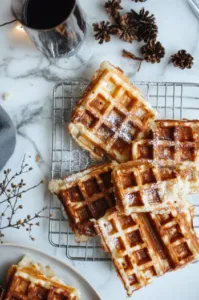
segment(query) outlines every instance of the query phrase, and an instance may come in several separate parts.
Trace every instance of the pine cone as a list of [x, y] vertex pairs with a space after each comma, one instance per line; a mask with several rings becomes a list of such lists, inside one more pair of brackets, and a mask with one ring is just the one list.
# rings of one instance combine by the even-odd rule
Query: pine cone
[[110, 35], [110, 22], [107, 22], [103, 21], [99, 23], [94, 23], [93, 25], [93, 29], [96, 34], [94, 36], [96, 40], [99, 40], [99, 44], [103, 44], [103, 42], [109, 42], [111, 38]]
[[186, 50], [179, 50], [176, 54], [172, 55], [171, 60], [174, 66], [183, 69], [187, 68], [190, 69], [192, 68], [194, 59], [191, 54], [187, 53]]
[[145, 2], [147, 0], [133, 0], [131, 1], [138, 2]]
[[121, 25], [128, 25], [132, 26], [129, 24], [129, 20], [128, 13], [121, 15], [120, 16], [117, 23]]
[[155, 40], [151, 40], [145, 45], [141, 48], [141, 52], [144, 57], [144, 60], [148, 61], [146, 62], [156, 63], [160, 63], [161, 57], [162, 59], [165, 55], [165, 50], [163, 46], [162, 46], [160, 42], [156, 42]]
[[153, 14], [149, 14], [151, 13], [149, 11], [145, 11], [144, 7], [143, 9], [140, 10], [139, 14], [137, 13], [133, 10], [130, 11], [132, 12], [127, 13], [128, 17], [128, 23], [134, 27], [136, 32], [137, 40], [140, 41], [148, 42], [151, 40], [155, 40], [157, 37], [158, 31], [158, 27], [156, 23], [156, 20]]
[[119, 4], [121, 4], [121, 0], [108, 0], [105, 4], [105, 9], [108, 15], [114, 19], [115, 20], [117, 20], [119, 18], [119, 14], [118, 10], [120, 10], [124, 8]]
[[136, 40], [136, 37], [135, 32], [133, 27], [129, 25], [118, 24], [116, 25], [112, 25], [110, 29], [110, 33], [116, 35], [122, 40], [129, 43], [132, 43], [133, 40]]

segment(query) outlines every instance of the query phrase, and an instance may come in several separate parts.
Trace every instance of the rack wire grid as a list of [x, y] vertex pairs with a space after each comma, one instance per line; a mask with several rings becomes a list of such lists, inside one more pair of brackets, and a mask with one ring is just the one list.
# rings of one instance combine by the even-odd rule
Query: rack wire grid
[[[58, 83], [54, 88], [52, 125], [52, 179], [58, 179], [86, 168], [95, 162], [89, 157], [88, 153], [80, 148], [72, 139], [67, 129], [71, 118], [71, 113], [76, 103], [81, 96], [83, 91], [89, 83], [87, 82], [71, 81]], [[153, 107], [159, 111], [159, 118], [168, 119], [199, 119], [199, 84], [188, 83], [150, 82], [134, 82], [135, 86], [139, 88], [147, 100], [151, 103]], [[92, 239], [86, 243], [75, 243], [74, 236], [69, 227], [67, 218], [60, 203], [55, 196], [51, 196], [50, 203], [49, 238], [50, 243], [56, 247], [62, 247], [66, 248], [66, 254], [69, 259], [87, 261], [106, 261], [110, 260], [109, 256], [103, 251], [98, 237]], [[192, 196], [191, 200], [195, 207], [194, 227], [199, 235], [199, 205], [197, 205], [197, 196]]]

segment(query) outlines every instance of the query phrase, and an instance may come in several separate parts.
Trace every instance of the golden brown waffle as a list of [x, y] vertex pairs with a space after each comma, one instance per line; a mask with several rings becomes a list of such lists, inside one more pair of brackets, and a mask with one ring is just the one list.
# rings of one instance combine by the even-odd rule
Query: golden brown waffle
[[123, 283], [128, 295], [148, 284], [156, 277], [162, 275], [168, 271], [175, 270], [188, 264], [188, 263], [199, 259], [199, 242], [191, 224], [192, 216], [189, 209], [179, 211], [173, 208], [166, 214], [152, 214], [148, 213], [132, 214], [128, 216], [122, 215], [115, 209], [109, 210], [104, 217], [95, 222], [98, 233], [101, 237], [102, 243], [105, 251], [109, 252], [117, 272]]
[[153, 160], [157, 162], [171, 161], [176, 163], [181, 162], [187, 161], [192, 163], [196, 163], [199, 167], [199, 121], [192, 121], [184, 120], [180, 121], [172, 120], [159, 120], [155, 122], [153, 130], [143, 139], [137, 140], [133, 142], [132, 147], [132, 159], [135, 160], [142, 159]]
[[145, 131], [149, 129], [153, 120], [155, 119], [156, 113], [151, 107], [149, 103], [145, 101], [139, 90], [131, 84], [129, 80], [125, 77], [121, 71], [105, 61], [96, 73], [80, 101], [77, 105], [73, 113], [72, 119], [69, 125], [69, 130], [76, 142], [83, 148], [89, 151], [92, 156], [97, 159], [101, 159], [105, 155], [119, 162], [125, 162], [129, 160], [131, 148], [131, 144], [134, 139], [140, 138]]
[[163, 211], [171, 206], [184, 206], [184, 196], [190, 193], [192, 193], [199, 189], [199, 173], [197, 169], [189, 168], [188, 164], [179, 164], [173, 165], [173, 163], [166, 163], [161, 165], [146, 161], [130, 161], [130, 162], [122, 164], [115, 168], [112, 174], [113, 182], [115, 186], [115, 191], [117, 207], [121, 212], [127, 215], [136, 212], [146, 212], [155, 210], [159, 211], [163, 210]]
[[113, 162], [92, 167], [82, 172], [73, 175], [63, 180], [52, 180], [49, 184], [49, 190], [53, 193], [57, 195], [64, 207], [65, 211], [68, 215], [71, 228], [76, 236], [76, 241], [85, 241], [96, 234], [93, 224], [90, 220], [91, 218], [97, 219], [103, 216], [107, 210], [115, 205], [115, 199], [113, 191], [113, 187], [111, 177], [112, 170], [118, 163]]
[[32, 299], [37, 300], [80, 300], [80, 296], [78, 291], [74, 288], [70, 287], [63, 283], [61, 279], [56, 278], [50, 267], [44, 267], [39, 264], [35, 264], [26, 257], [16, 266], [11, 267], [8, 273], [8, 287], [5, 296], [4, 300], [28, 300]]

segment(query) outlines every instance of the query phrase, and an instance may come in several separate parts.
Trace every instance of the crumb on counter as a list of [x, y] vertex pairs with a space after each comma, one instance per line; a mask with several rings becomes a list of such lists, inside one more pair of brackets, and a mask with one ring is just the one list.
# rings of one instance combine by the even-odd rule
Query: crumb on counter
[[35, 158], [35, 160], [38, 164], [41, 160], [41, 158], [39, 154], [37, 154]]

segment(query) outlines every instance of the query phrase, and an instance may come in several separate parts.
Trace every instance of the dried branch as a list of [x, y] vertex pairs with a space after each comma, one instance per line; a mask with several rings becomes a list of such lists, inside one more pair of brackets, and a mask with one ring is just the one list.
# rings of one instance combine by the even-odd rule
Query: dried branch
[[143, 59], [139, 57], [138, 57], [132, 53], [126, 50], [123, 50], [122, 52], [122, 56], [126, 58], [129, 58], [140, 62], [139, 63], [138, 70], [137, 70], [139, 73]]
[[126, 50], [123, 50], [122, 55], [123, 57], [130, 58], [134, 60], [141, 61], [143, 61], [143, 59], [134, 55], [134, 54]]
[[[34, 169], [28, 165], [25, 161], [25, 155], [20, 168], [20, 170], [13, 175], [11, 175], [11, 169], [4, 170], [4, 178], [2, 182], [0, 182], [0, 196], [4, 200], [0, 200], [0, 204], [4, 210], [0, 214], [0, 241], [1, 243], [4, 236], [4, 231], [9, 228], [19, 229], [23, 227], [29, 233], [29, 237], [31, 240], [35, 240], [31, 233], [34, 226], [39, 226], [38, 219], [43, 218], [48, 218], [41, 214], [48, 208], [46, 207], [42, 208], [40, 211], [32, 216], [28, 214], [23, 220], [19, 219], [16, 221], [15, 217], [18, 211], [23, 209], [23, 205], [19, 204], [19, 200], [23, 197], [24, 194], [36, 188], [43, 183], [43, 180], [31, 187], [25, 188], [26, 184], [23, 179], [20, 178], [23, 174], [31, 172]], [[17, 178], [19, 181], [16, 183]]]

